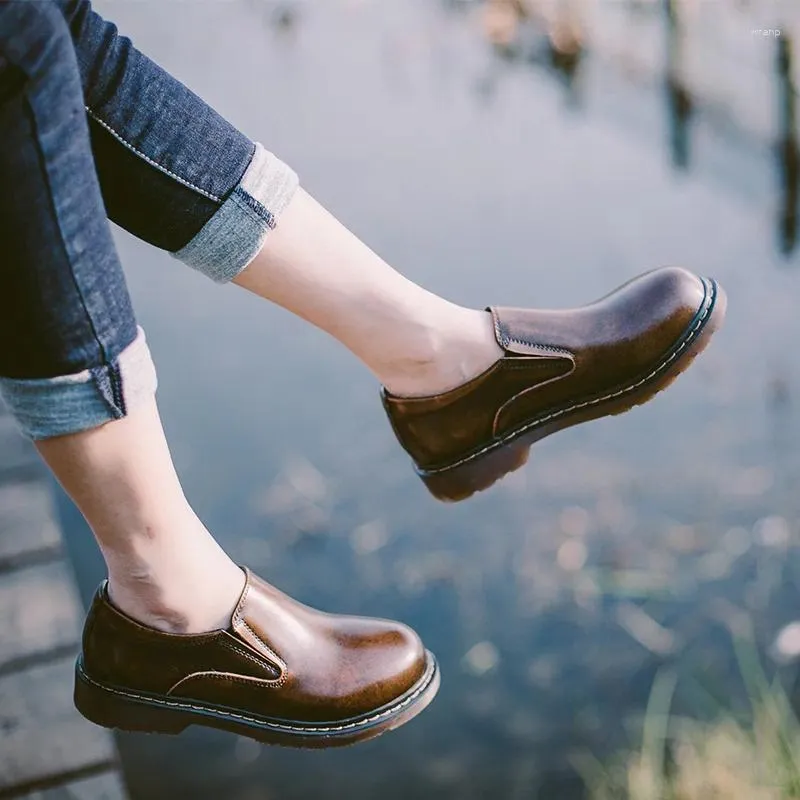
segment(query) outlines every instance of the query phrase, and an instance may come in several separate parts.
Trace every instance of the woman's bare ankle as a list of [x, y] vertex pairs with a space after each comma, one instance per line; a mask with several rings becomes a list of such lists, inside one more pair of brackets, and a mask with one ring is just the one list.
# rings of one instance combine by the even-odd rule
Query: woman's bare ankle
[[408, 354], [374, 370], [384, 386], [391, 395], [409, 397], [434, 395], [454, 389], [483, 373], [502, 357], [503, 353], [495, 338], [491, 315], [483, 311], [453, 307], [452, 311], [431, 330], [426, 346], [408, 347]]
[[178, 577], [167, 585], [147, 578], [144, 574], [128, 574], [117, 580], [113, 574], [109, 577], [108, 588], [109, 600], [118, 610], [146, 627], [174, 634], [198, 634], [229, 627], [232, 615], [244, 587], [245, 576], [243, 571], [237, 568], [237, 572], [224, 576], [209, 574], [199, 586], [195, 580]]
[[103, 548], [109, 575], [109, 599], [119, 610], [142, 624], [162, 631], [181, 634], [200, 633], [228, 627], [234, 610], [244, 588], [245, 572], [230, 559], [190, 509], [182, 520], [172, 519], [169, 523], [147, 526], [147, 537], [137, 533], [114, 537], [119, 546], [115, 549]]

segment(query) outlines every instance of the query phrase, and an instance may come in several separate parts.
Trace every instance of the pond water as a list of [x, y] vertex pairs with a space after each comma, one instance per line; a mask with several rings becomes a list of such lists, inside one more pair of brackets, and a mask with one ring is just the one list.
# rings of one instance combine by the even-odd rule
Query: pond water
[[[120, 231], [117, 238], [136, 305], [160, 371], [160, 407], [182, 481], [198, 512], [233, 555], [297, 598], [325, 609], [398, 618], [414, 626], [441, 660], [444, 686], [427, 712], [398, 732], [355, 748], [322, 753], [267, 749], [227, 735], [192, 730], [177, 738], [126, 736], [120, 742], [133, 798], [326, 800], [334, 798], [580, 798], [569, 758], [582, 748], [602, 757], [631, 741], [654, 676], [664, 663], [680, 669], [676, 708], [708, 715], [740, 693], [729, 633], [750, 618], [766, 658], [776, 633], [798, 615], [800, 431], [797, 418], [800, 278], [795, 259], [781, 255], [775, 225], [781, 214], [780, 179], [767, 142], [750, 154], [698, 123], [688, 169], [673, 168], [669, 109], [662, 91], [637, 87], [612, 72], [588, 69], [578, 104], [561, 76], [541, 66], [497, 57], [460, 5], [415, 1], [304, 3], [276, 19], [273, 5], [255, 2], [108, 2], [97, 5], [149, 53], [245, 130], [294, 166], [306, 187], [387, 260], [413, 279], [459, 303], [568, 306], [590, 301], [638, 273], [673, 262], [719, 278], [729, 293], [729, 319], [706, 354], [667, 393], [632, 413], [572, 429], [535, 446], [528, 467], [482, 495], [454, 506], [439, 504], [428, 495], [389, 430], [372, 377], [344, 350], [318, 331], [233, 287], [222, 289]], [[99, 578], [93, 544], [68, 507], [63, 509], [84, 592]]]

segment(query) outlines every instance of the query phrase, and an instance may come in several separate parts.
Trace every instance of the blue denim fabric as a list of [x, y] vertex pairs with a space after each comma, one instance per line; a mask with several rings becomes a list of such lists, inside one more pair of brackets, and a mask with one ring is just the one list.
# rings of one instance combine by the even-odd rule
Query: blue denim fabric
[[[94, 166], [75, 53], [65, 20], [56, 5], [34, 2], [1, 2], [0, 7], [0, 233], [0, 375], [15, 378], [42, 378], [77, 372], [87, 368], [106, 370], [116, 395], [118, 379], [113, 373], [116, 358], [136, 337], [136, 323], [107, 221]], [[115, 400], [115, 412], [121, 416], [125, 408]]]
[[130, 39], [120, 34], [115, 26], [92, 11], [88, 0], [56, 0], [67, 22], [74, 44], [89, 122], [95, 164], [109, 218], [143, 240], [167, 251], [179, 251], [206, 224], [241, 178], [254, 153], [254, 144], [176, 79], [172, 78], [132, 45]]
[[25, 433], [37, 439], [83, 430], [126, 415], [132, 404], [155, 392], [155, 374], [142, 331], [138, 329], [105, 215], [138, 237], [169, 252], [216, 281], [229, 281], [250, 262], [298, 185], [296, 175], [276, 157], [232, 127], [188, 89], [135, 49], [129, 40], [91, 10], [89, 0], [0, 0], [0, 272], [0, 392]]

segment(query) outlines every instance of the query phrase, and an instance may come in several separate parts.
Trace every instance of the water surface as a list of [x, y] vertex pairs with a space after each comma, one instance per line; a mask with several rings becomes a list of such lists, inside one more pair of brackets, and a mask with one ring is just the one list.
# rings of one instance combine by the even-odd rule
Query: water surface
[[[100, 4], [135, 41], [238, 125], [294, 166], [305, 186], [369, 244], [411, 278], [459, 303], [567, 306], [590, 301], [635, 274], [668, 262], [686, 265], [722, 280], [729, 294], [729, 320], [706, 355], [663, 396], [630, 414], [570, 430], [536, 445], [528, 467], [483, 495], [453, 507], [436, 503], [423, 488], [387, 426], [372, 377], [336, 343], [284, 312], [231, 287], [222, 289], [120, 231], [118, 240], [135, 302], [159, 369], [161, 410], [182, 480], [198, 512], [230, 552], [290, 594], [326, 609], [399, 618], [415, 627], [442, 661], [443, 688], [425, 715], [394, 734], [351, 750], [311, 753], [264, 748], [229, 736], [193, 730], [176, 739], [126, 735], [121, 743], [133, 798], [263, 798], [563, 798], [580, 797], [568, 756], [583, 747], [601, 756], [632, 739], [627, 723], [642, 708], [657, 668], [675, 662], [682, 673], [676, 702], [681, 710], [706, 715], [738, 691], [728, 629], [746, 611], [765, 646], [796, 613], [800, 462], [797, 419], [800, 278], [793, 259], [780, 256], [775, 233], [781, 194], [770, 141], [747, 151], [698, 123], [688, 170], [675, 170], [666, 96], [602, 68], [585, 73], [580, 104], [573, 103], [562, 79], [542, 68], [496, 57], [459, 5], [413, 1], [302, 3], [293, 24], [276, 26], [273, 6], [257, 2], [159, 3]], [[96, 578], [85, 532], [73, 521], [69, 530], [86, 590]]]

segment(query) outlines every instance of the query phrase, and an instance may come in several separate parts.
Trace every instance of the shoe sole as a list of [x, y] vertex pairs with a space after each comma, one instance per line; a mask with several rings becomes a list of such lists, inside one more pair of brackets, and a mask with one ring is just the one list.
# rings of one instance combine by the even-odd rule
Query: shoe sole
[[578, 424], [605, 416], [621, 414], [647, 402], [670, 385], [694, 360], [706, 347], [714, 333], [723, 322], [727, 305], [726, 294], [714, 280], [701, 278], [705, 289], [704, 299], [695, 317], [682, 336], [653, 370], [622, 388], [557, 409], [549, 411], [509, 433], [479, 451], [451, 465], [433, 470], [416, 467], [417, 473], [433, 496], [445, 502], [457, 502], [489, 487], [527, 462], [531, 445], [552, 434]]
[[131, 691], [103, 684], [91, 678], [85, 671], [81, 657], [76, 661], [74, 699], [75, 707], [85, 718], [100, 726], [117, 730], [177, 735], [193, 724], [227, 731], [250, 738], [265, 744], [299, 748], [327, 748], [345, 746], [368, 740], [406, 724], [424, 710], [436, 696], [440, 683], [440, 673], [435, 657], [427, 651], [425, 672], [420, 680], [407, 692], [389, 704], [359, 717], [330, 723], [293, 722], [191, 700]]

